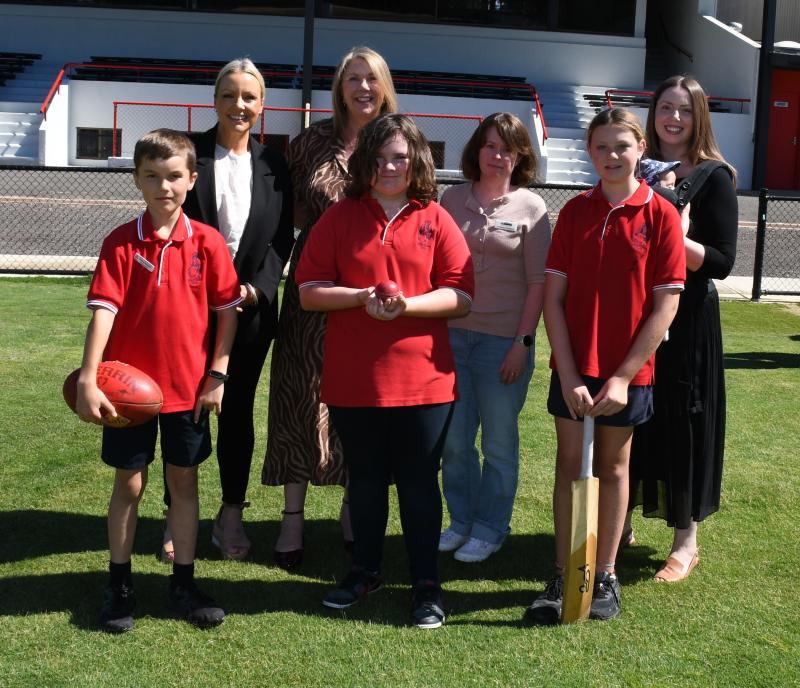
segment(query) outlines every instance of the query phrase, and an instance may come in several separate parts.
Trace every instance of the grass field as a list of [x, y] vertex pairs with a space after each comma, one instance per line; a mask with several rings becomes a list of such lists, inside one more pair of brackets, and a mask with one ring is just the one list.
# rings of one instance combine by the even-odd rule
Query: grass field
[[259, 485], [266, 421], [266, 372], [256, 412], [259, 423], [246, 521], [255, 549], [248, 563], [222, 562], [210, 544], [210, 521], [218, 507], [217, 469], [213, 459], [201, 468], [201, 522], [197, 569], [199, 580], [226, 608], [230, 616], [220, 628], [202, 632], [169, 618], [164, 611], [167, 569], [153, 557], [160, 539], [161, 469], [153, 470], [141, 513], [133, 562], [138, 601], [136, 630], [123, 637], [109, 637], [94, 628], [107, 569], [105, 511], [113, 473], [99, 461], [99, 430], [79, 422], [63, 404], [60, 389], [64, 376], [79, 363], [88, 313], [84, 307], [86, 279], [0, 279], [0, 686], [553, 686], [800, 686], [800, 597], [798, 593], [800, 500], [797, 415], [800, 386], [800, 311], [779, 304], [724, 303], [722, 309], [729, 397], [728, 436], [722, 510], [701, 526], [701, 565], [687, 582], [669, 587], [649, 580], [669, 547], [670, 532], [661, 522], [634, 518], [638, 544], [619, 558], [619, 573], [623, 588], [623, 616], [614, 622], [534, 629], [521, 624], [522, 611], [550, 575], [553, 543], [550, 509], [554, 450], [553, 423], [544, 410], [547, 346], [540, 331], [536, 371], [522, 420], [522, 467], [513, 531], [502, 550], [482, 565], [460, 564], [443, 555], [442, 569], [449, 615], [445, 628], [428, 633], [406, 627], [408, 596], [405, 561], [396, 508], [392, 512], [385, 558], [388, 587], [348, 613], [327, 613], [319, 603], [324, 591], [347, 566], [336, 519], [341, 491], [333, 488], [311, 489], [307, 506], [306, 564], [292, 576], [270, 565], [281, 503], [280, 490]]

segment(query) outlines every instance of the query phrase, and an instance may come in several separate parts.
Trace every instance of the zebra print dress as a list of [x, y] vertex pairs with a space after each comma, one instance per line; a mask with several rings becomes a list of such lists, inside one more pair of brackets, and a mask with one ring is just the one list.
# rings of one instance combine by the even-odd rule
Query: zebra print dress
[[262, 474], [262, 485], [279, 485], [309, 481], [316, 485], [346, 485], [346, 475], [340, 441], [329, 421], [328, 407], [319, 400], [326, 314], [301, 310], [298, 288], [294, 279], [296, 267], [309, 233], [318, 219], [328, 207], [343, 197], [347, 172], [347, 161], [341, 140], [334, 134], [332, 119], [326, 119], [312, 125], [292, 141], [289, 148], [289, 163], [295, 195], [298, 203], [306, 208], [308, 219], [296, 241], [284, 290], [277, 332], [271, 361], [267, 445]]

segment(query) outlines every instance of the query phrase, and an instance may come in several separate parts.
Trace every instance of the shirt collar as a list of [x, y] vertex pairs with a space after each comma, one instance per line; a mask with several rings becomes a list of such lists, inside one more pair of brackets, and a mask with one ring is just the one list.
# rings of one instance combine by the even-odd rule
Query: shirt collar
[[469, 190], [465, 202], [465, 207], [474, 212], [479, 213], [483, 211], [487, 213], [492, 210], [497, 208], [510, 202], [510, 197], [513, 191], [510, 192], [495, 200], [488, 208], [484, 208], [477, 199], [474, 194], [474, 181], [469, 186]]
[[[651, 201], [654, 191], [642, 180], [640, 180], [638, 189], [627, 199], [616, 206], [643, 206]], [[602, 193], [600, 181], [597, 185], [585, 193], [588, 198], [599, 201], [608, 205], [611, 205]]]
[[[137, 231], [139, 240], [147, 242], [161, 242], [165, 241], [155, 236], [155, 231], [149, 211], [145, 210], [137, 219]], [[166, 241], [181, 242], [192, 236], [193, 232], [192, 225], [185, 213], [180, 209], [178, 218], [169, 238]]]

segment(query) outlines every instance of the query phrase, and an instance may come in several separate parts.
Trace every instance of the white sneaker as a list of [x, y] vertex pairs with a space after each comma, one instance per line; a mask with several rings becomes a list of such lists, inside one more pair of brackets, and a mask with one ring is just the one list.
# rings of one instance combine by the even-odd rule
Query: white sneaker
[[438, 548], [440, 552], [450, 552], [458, 549], [470, 539], [469, 536], [459, 534], [448, 528], [441, 533]]
[[456, 551], [454, 557], [456, 560], [464, 562], [480, 562], [486, 560], [490, 555], [499, 550], [502, 544], [495, 544], [475, 538], [470, 537], [467, 542]]

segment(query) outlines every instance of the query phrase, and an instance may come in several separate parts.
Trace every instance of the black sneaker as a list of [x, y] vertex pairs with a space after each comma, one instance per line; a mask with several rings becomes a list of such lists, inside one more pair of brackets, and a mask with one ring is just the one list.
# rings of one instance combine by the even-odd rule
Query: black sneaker
[[225, 617], [225, 613], [211, 597], [199, 590], [193, 580], [189, 585], [175, 584], [171, 575], [168, 596], [170, 604], [176, 614], [194, 626], [201, 628], [208, 628], [221, 624]]
[[103, 631], [110, 633], [122, 633], [132, 630], [134, 625], [133, 612], [135, 604], [135, 598], [133, 588], [124, 584], [118, 585], [109, 585], [104, 592], [99, 621], [100, 626]]
[[524, 620], [535, 625], [554, 625], [559, 623], [562, 611], [563, 597], [563, 575], [558, 575], [550, 580], [543, 592], [538, 595], [534, 601], [525, 611], [524, 616]]
[[411, 616], [413, 625], [422, 629], [433, 629], [441, 627], [445, 620], [441, 589], [437, 584], [424, 583], [416, 586], [413, 595]]
[[368, 572], [362, 569], [352, 569], [338, 586], [327, 593], [323, 600], [323, 605], [329, 608], [338, 609], [346, 609], [353, 605], [370, 594], [379, 590], [383, 586], [383, 581], [377, 574]]
[[603, 621], [612, 619], [618, 616], [621, 611], [620, 598], [620, 586], [616, 575], [612, 573], [602, 572], [596, 574], [589, 618]]

